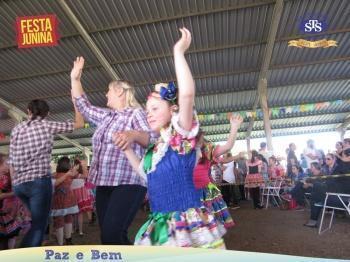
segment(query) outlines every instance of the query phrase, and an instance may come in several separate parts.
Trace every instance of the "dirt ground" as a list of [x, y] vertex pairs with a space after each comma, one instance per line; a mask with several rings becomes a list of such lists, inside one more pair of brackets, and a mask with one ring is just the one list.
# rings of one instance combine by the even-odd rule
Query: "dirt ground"
[[[283, 211], [276, 207], [259, 210], [254, 210], [250, 201], [243, 201], [240, 208], [231, 212], [236, 224], [236, 226], [229, 230], [225, 237], [225, 242], [228, 250], [233, 250], [271, 253], [301, 256], [327, 258], [350, 259], [350, 219], [348, 215], [345, 219], [336, 217], [331, 230], [326, 232], [320, 236], [315, 228], [307, 228], [302, 225], [309, 218], [309, 211]], [[99, 229], [97, 223], [93, 225], [84, 224], [85, 233], [82, 238], [77, 234], [73, 234], [73, 243], [77, 245], [95, 244], [99, 244]], [[131, 240], [133, 239], [137, 231], [147, 217], [147, 213], [140, 209], [129, 231]], [[55, 238], [51, 235], [48, 245], [56, 245]]]

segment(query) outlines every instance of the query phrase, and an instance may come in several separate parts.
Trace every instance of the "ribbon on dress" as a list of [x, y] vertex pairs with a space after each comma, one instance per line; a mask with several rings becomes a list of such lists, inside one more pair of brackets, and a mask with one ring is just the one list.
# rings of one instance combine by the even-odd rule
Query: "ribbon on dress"
[[143, 235], [147, 232], [147, 230], [152, 223], [154, 223], [154, 226], [150, 234], [151, 243], [154, 244], [161, 244], [159, 245], [166, 243], [168, 240], [168, 224], [167, 222], [171, 216], [170, 213], [165, 213], [167, 214], [156, 212], [150, 214], [148, 219], [145, 224], [141, 227], [137, 234], [135, 238], [135, 240], [137, 240], [141, 239]]

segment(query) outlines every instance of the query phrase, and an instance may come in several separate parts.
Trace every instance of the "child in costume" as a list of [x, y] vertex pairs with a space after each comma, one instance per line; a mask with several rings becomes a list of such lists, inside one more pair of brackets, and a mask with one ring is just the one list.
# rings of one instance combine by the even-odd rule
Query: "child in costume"
[[25, 208], [21, 201], [15, 196], [12, 190], [10, 172], [9, 167], [6, 162], [8, 157], [0, 153], [0, 250], [7, 249], [11, 249], [15, 248], [16, 241], [16, 237], [25, 229], [30, 225], [30, 215], [29, 211]]
[[[199, 127], [198, 119], [193, 109], [195, 92], [195, 84], [190, 70], [184, 56], [185, 51], [189, 48], [191, 41], [191, 33], [186, 29], [182, 27], [180, 40], [174, 45], [174, 56], [175, 68], [178, 84], [178, 93], [174, 84], [159, 84], [155, 86], [155, 92], [152, 92], [147, 101], [147, 119], [151, 129], [161, 135], [155, 145], [150, 145], [142, 162], [129, 147], [124, 152], [135, 170], [147, 180], [151, 213], [149, 219], [140, 229], [135, 240], [135, 245], [156, 245], [186, 247], [221, 248], [225, 248], [224, 242], [222, 238], [224, 232], [220, 231], [217, 221], [209, 211], [201, 207], [201, 191], [196, 189], [193, 182], [193, 171], [196, 161], [196, 137]], [[117, 135], [114, 142], [117, 146], [123, 143]]]
[[79, 214], [77, 216], [78, 227], [77, 228], [79, 231], [79, 235], [83, 237], [83, 217], [84, 213], [86, 214], [90, 223], [91, 223], [92, 219], [93, 203], [93, 198], [91, 197], [92, 193], [91, 194], [89, 189], [85, 186], [85, 182], [88, 175], [88, 172], [86, 162], [75, 158], [74, 163], [75, 166], [79, 166], [78, 171], [78, 175], [73, 179], [71, 187], [72, 190], [77, 202], [79, 210]]
[[64, 245], [64, 237], [66, 240], [66, 244], [71, 246], [72, 242], [72, 237], [71, 239], [72, 231], [73, 215], [78, 214], [79, 210], [77, 202], [74, 194], [71, 188], [72, 181], [74, 177], [78, 176], [78, 165], [71, 169], [70, 161], [68, 157], [63, 157], [58, 160], [56, 171], [53, 177], [53, 184], [55, 188], [54, 190], [51, 214], [53, 218], [53, 222], [56, 234], [58, 245]]
[[233, 146], [237, 135], [238, 129], [243, 120], [241, 116], [235, 115], [230, 117], [231, 130], [227, 142], [223, 145], [213, 146], [210, 142], [205, 140], [204, 136], [204, 132], [200, 132], [197, 137], [197, 154], [198, 162], [194, 170], [193, 178], [195, 187], [198, 189], [202, 189], [202, 200], [203, 204], [209, 211], [213, 213], [217, 220], [227, 229], [235, 225], [223, 199], [221, 192], [215, 184], [211, 183], [209, 176], [211, 165], [219, 161], [219, 157], [229, 151]]

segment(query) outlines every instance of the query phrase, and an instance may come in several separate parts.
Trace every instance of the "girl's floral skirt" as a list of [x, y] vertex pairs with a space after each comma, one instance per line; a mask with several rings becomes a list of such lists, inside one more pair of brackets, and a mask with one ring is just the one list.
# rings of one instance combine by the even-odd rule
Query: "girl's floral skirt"
[[225, 245], [222, 236], [227, 232], [223, 224], [217, 222], [213, 214], [203, 207], [204, 208], [190, 208], [184, 212], [176, 211], [168, 213], [161, 213], [155, 212], [150, 214], [148, 219], [138, 232], [135, 239], [135, 245], [171, 246], [182, 247], [214, 248], [217, 249], [225, 249]]

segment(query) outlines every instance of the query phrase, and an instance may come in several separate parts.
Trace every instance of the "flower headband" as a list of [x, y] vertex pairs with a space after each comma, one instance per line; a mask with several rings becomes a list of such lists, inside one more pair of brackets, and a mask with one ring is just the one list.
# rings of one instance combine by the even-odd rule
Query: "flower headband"
[[155, 93], [159, 94], [160, 98], [164, 100], [168, 101], [173, 104], [176, 104], [177, 94], [177, 87], [176, 87], [174, 82], [169, 82], [167, 86], [160, 86], [160, 90], [155, 90], [154, 92], [153, 91], [149, 97], [153, 96], [152, 93]]

